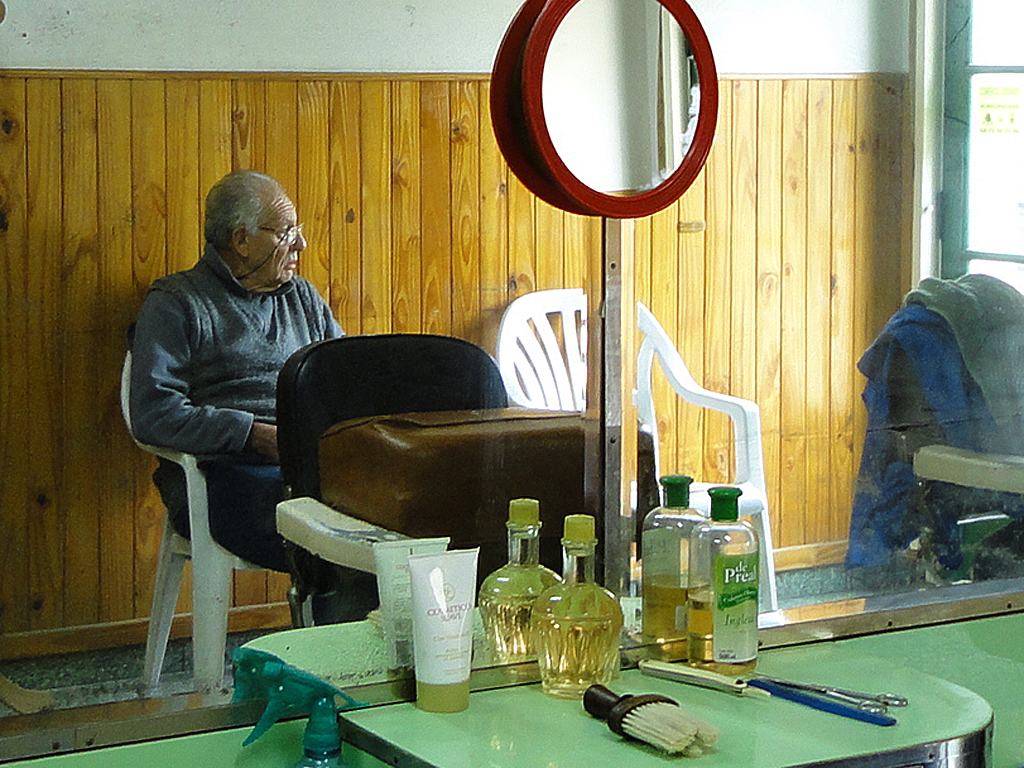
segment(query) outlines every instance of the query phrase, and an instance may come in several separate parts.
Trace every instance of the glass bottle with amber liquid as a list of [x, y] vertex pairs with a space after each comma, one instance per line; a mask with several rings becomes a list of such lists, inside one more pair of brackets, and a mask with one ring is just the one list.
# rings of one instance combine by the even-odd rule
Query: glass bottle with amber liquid
[[692, 528], [708, 519], [703, 514], [689, 507], [689, 489], [693, 478], [683, 475], [668, 475], [661, 479], [664, 501], [663, 505], [651, 510], [644, 519], [641, 537], [642, 579], [642, 616], [643, 634], [648, 639], [663, 643], [674, 640], [685, 650], [689, 568], [689, 541]]
[[558, 698], [581, 699], [586, 689], [593, 684], [607, 684], [617, 676], [619, 669], [619, 651], [624, 615], [615, 597], [594, 581], [595, 519], [588, 515], [570, 515], [564, 519], [563, 548], [563, 582], [549, 587], [534, 604], [531, 623], [535, 638], [542, 688], [545, 693]]
[[506, 526], [508, 531], [508, 563], [488, 575], [482, 583], [478, 597], [478, 604], [486, 637], [497, 661], [506, 664], [532, 660], [536, 655], [530, 626], [532, 606], [543, 591], [561, 580], [557, 574], [539, 563], [541, 521], [539, 514], [539, 502], [535, 499], [522, 498], [510, 500]]
[[689, 558], [690, 562], [689, 595], [687, 622], [689, 664], [725, 674], [739, 674], [755, 668], [757, 655], [757, 626], [759, 547], [757, 534], [747, 522], [738, 520], [738, 501], [741, 491], [734, 487], [711, 488], [711, 519], [696, 526], [691, 533]]

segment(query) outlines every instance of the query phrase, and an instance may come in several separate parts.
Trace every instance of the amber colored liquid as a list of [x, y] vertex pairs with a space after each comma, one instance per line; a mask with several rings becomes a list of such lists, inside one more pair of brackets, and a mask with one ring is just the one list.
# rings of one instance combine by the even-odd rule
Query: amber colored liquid
[[532, 660], [535, 656], [534, 642], [530, 626], [532, 606], [544, 590], [560, 581], [558, 575], [546, 568], [536, 564], [508, 564], [487, 577], [482, 584], [478, 599], [478, 603], [486, 637], [496, 661], [507, 664]]
[[756, 665], [756, 659], [741, 663], [731, 663], [715, 662], [713, 652], [713, 613], [708, 592], [706, 590], [697, 593], [691, 592], [689, 600], [687, 616], [688, 650], [688, 663], [723, 674], [736, 675], [753, 670]]
[[688, 589], [674, 585], [660, 584], [656, 582], [643, 584], [643, 631], [645, 636], [657, 640], [676, 639], [686, 637]]
[[580, 699], [588, 687], [595, 684], [607, 685], [616, 677], [619, 667], [619, 650], [621, 618], [617, 621], [610, 617], [589, 619], [546, 616], [534, 622], [542, 687], [545, 693], [559, 698]]
[[480, 595], [480, 610], [484, 625], [486, 635], [492, 645], [495, 656], [502, 663], [514, 663], [532, 658], [535, 653], [533, 640], [530, 628], [531, 611], [536, 596], [504, 597], [499, 600]]

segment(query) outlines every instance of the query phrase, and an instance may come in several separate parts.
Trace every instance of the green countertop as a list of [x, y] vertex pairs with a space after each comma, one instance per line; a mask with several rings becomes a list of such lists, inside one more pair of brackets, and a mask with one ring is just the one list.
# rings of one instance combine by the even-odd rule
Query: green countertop
[[[962, 687], [875, 653], [870, 642], [838, 642], [765, 652], [757, 669], [779, 677], [823, 683], [872, 692], [889, 691], [907, 696], [912, 701], [907, 708], [890, 710], [900, 721], [893, 727], [871, 725], [782, 700], [744, 697], [647, 677], [631, 669], [609, 686], [618, 693], [660, 693], [672, 697], [697, 716], [718, 726], [722, 734], [716, 747], [698, 761], [703, 768], [757, 766], [766, 768], [836, 761], [885, 752], [899, 752], [921, 744], [953, 740], [985, 730], [993, 715], [986, 701]], [[385, 752], [387, 761], [399, 766], [433, 765], [442, 768], [521, 768], [528, 765], [549, 768], [620, 768], [626, 760], [630, 766], [664, 766], [665, 756], [637, 742], [625, 742], [583, 711], [581, 703], [557, 700], [543, 694], [536, 684], [473, 694], [469, 711], [446, 715], [422, 713], [412, 703], [346, 713], [347, 719], [381, 741], [375, 746], [371, 738], [361, 746]], [[420, 760], [388, 751], [391, 746]]]
[[[723, 731], [717, 748], [692, 765], [704, 767], [788, 766], [903, 749], [911, 745], [955, 739], [985, 729], [994, 716], [992, 759], [993, 768], [1020, 768], [1024, 761], [1024, 613], [771, 650], [762, 654], [758, 670], [791, 679], [840, 685], [873, 692], [889, 691], [909, 697], [909, 707], [889, 710], [900, 720], [895, 727], [880, 727], [813, 710], [787, 701], [748, 699], [643, 676], [634, 670], [625, 672], [611, 687], [618, 692], [664, 692]], [[346, 744], [346, 759], [353, 768], [372, 768], [435, 765], [444, 768], [583, 768], [665, 766], [667, 758], [641, 744], [625, 742], [583, 712], [580, 703], [554, 700], [542, 694], [536, 684], [474, 693], [467, 712], [445, 715], [422, 713], [409, 703], [344, 712], [343, 724], [362, 751]], [[298, 756], [303, 721], [279, 723], [258, 743], [243, 749], [239, 745], [249, 729], [236, 729], [21, 762], [42, 768], [114, 768], [152, 765], [213, 768], [288, 768]], [[926, 749], [915, 762], [925, 762], [929, 756]]]

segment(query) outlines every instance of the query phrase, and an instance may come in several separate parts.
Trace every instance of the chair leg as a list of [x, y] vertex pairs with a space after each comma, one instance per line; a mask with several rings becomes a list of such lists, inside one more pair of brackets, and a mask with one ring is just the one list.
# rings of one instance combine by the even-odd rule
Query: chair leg
[[[197, 690], [202, 692], [213, 690], [221, 686], [224, 677], [227, 624], [233, 568], [230, 558], [221, 553], [206, 553], [205, 559], [195, 554], [193, 560], [193, 657], [194, 680]], [[199, 570], [194, 569], [197, 561], [203, 563]]]
[[762, 510], [756, 517], [759, 537], [762, 544], [759, 558], [760, 576], [759, 593], [762, 597], [760, 601], [759, 611], [763, 613], [768, 612], [777, 612], [778, 604], [774, 555], [770, 525], [767, 514]]
[[145, 652], [143, 676], [144, 685], [151, 690], [158, 684], [166, 652], [170, 630], [181, 584], [186, 556], [175, 551], [174, 542], [176, 535], [169, 520], [165, 520], [165, 525], [161, 540], [152, 600]]

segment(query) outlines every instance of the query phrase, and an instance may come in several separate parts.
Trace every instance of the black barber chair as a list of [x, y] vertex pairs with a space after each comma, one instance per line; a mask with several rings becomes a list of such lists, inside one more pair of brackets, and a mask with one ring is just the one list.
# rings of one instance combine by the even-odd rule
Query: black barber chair
[[[321, 500], [320, 437], [333, 425], [359, 418], [419, 412], [461, 411], [503, 408], [508, 404], [505, 387], [494, 360], [481, 348], [458, 338], [421, 334], [386, 334], [346, 337], [315, 343], [293, 353], [279, 374], [277, 399], [278, 439], [283, 478], [288, 498], [306, 497]], [[374, 575], [329, 563], [292, 544], [288, 545], [293, 567], [293, 586], [288, 594], [295, 626], [309, 624], [309, 613], [301, 610], [308, 599], [313, 603], [313, 623], [360, 620], [378, 604]]]

